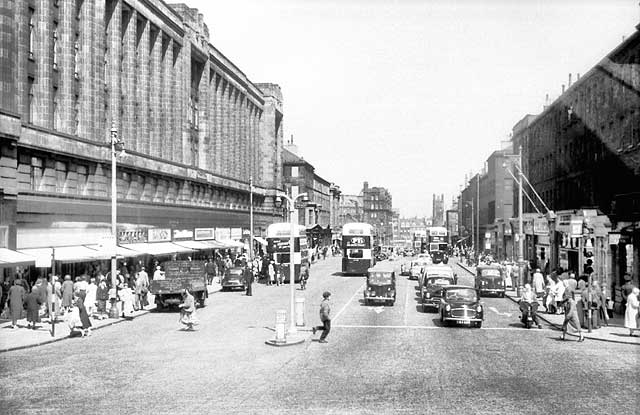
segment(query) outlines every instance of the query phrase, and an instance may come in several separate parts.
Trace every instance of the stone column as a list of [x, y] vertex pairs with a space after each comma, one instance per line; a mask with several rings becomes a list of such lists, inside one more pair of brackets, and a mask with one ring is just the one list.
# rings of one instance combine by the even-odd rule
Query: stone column
[[136, 60], [137, 64], [136, 95], [137, 105], [138, 109], [136, 113], [137, 119], [133, 127], [138, 140], [136, 150], [145, 154], [150, 154], [150, 87], [150, 23], [145, 19], [137, 22], [137, 33], [138, 39], [137, 56]]
[[33, 124], [50, 129], [53, 127], [52, 106], [52, 79], [53, 73], [52, 66], [53, 62], [52, 49], [52, 23], [51, 8], [48, 0], [37, 0], [35, 7], [34, 21], [35, 25], [35, 38], [33, 56], [36, 63], [35, 80], [33, 87], [33, 95], [35, 102], [33, 114], [31, 116]]
[[162, 94], [161, 98], [162, 104], [162, 114], [161, 119], [163, 128], [162, 130], [161, 157], [165, 160], [170, 160], [173, 152], [173, 119], [172, 102], [174, 99], [173, 92], [173, 48], [174, 46], [172, 37], [163, 36], [163, 43], [162, 70]]
[[223, 79], [221, 80], [222, 86], [221, 92], [222, 106], [222, 129], [221, 134], [222, 148], [221, 155], [223, 162], [221, 165], [221, 169], [220, 174], [227, 177], [231, 176], [231, 170], [232, 162], [231, 158], [230, 121], [230, 86], [227, 80]]
[[16, 21], [15, 8], [15, 0], [5, 0], [3, 9], [0, 9], [0, 49], [7, 52], [0, 54], [0, 91], [3, 91], [0, 95], [0, 108], [16, 113], [16, 98], [17, 90], [16, 85], [17, 37], [15, 21]]
[[200, 77], [200, 81], [198, 87], [198, 113], [199, 124], [197, 133], [198, 159], [196, 163], [199, 168], [207, 170], [210, 170], [211, 166], [209, 162], [210, 155], [209, 140], [210, 135], [209, 128], [209, 119], [208, 121], [209, 111], [208, 93], [209, 77], [209, 61], [207, 60], [204, 64]]
[[121, 96], [123, 92], [121, 88], [122, 64], [121, 58], [122, 50], [122, 6], [121, 0], [112, 0], [107, 3], [106, 15], [107, 17], [107, 46], [108, 50], [107, 59], [107, 66], [108, 104], [109, 112], [105, 129], [108, 143], [110, 139], [110, 130], [112, 123], [116, 127], [120, 135], [123, 139], [128, 140], [130, 135], [123, 135], [123, 127], [121, 117], [121, 107], [122, 101]]
[[126, 149], [135, 150], [139, 148], [136, 126], [137, 115], [136, 94], [136, 82], [138, 73], [136, 63], [136, 54], [137, 12], [132, 9], [127, 8], [122, 10], [122, 26], [124, 31], [122, 39], [122, 71], [121, 84], [122, 116], [120, 134], [124, 140]]
[[105, 34], [105, 0], [94, 0], [93, 7], [93, 12], [91, 15], [91, 49], [87, 52], [91, 57], [90, 62], [92, 78], [91, 81], [91, 90], [93, 95], [92, 104], [92, 123], [88, 129], [91, 135], [90, 139], [100, 142], [110, 142], [110, 124], [107, 128], [107, 122], [110, 121], [106, 118], [105, 107], [107, 104], [105, 100], [105, 87], [107, 80], [107, 63], [108, 59], [106, 51], [107, 40]]
[[161, 74], [162, 70], [161, 61], [162, 37], [162, 32], [156, 27], [150, 24], [150, 65], [149, 70], [150, 74], [149, 85], [149, 141], [149, 155], [158, 157], [161, 155], [162, 137], [164, 133], [161, 128]]
[[223, 126], [222, 111], [222, 102], [223, 94], [222, 89], [223, 83], [221, 77], [218, 73], [214, 74], [215, 81], [214, 85], [215, 89], [215, 96], [214, 94], [215, 102], [215, 146], [214, 173], [218, 174], [218, 175], [222, 173], [223, 161], [223, 139], [222, 130]]

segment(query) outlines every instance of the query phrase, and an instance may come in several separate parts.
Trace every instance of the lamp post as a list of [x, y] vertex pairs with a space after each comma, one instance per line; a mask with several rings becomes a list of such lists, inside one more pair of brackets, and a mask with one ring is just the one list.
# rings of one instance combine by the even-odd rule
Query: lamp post
[[522, 147], [520, 146], [518, 150], [518, 154], [512, 155], [506, 155], [504, 156], [516, 159], [516, 164], [518, 172], [518, 177], [517, 181], [518, 185], [518, 238], [518, 265], [519, 271], [518, 275], [519, 279], [518, 292], [521, 292], [521, 287], [524, 282], [524, 243], [523, 220], [523, 173], [521, 168], [522, 158]]
[[[111, 283], [112, 289], [116, 289], [117, 282], [116, 278], [117, 270], [117, 188], [116, 171], [117, 165], [116, 160], [118, 151], [123, 151], [124, 142], [119, 138], [117, 129], [114, 122], [112, 126], [110, 130], [111, 146], [111, 244]], [[116, 304], [114, 303], [110, 310], [110, 318], [118, 318]]]
[[250, 227], [249, 256], [249, 260], [251, 264], [251, 268], [253, 272], [253, 178], [251, 174], [249, 181], [250, 187]]
[[289, 211], [290, 231], [289, 263], [290, 303], [290, 324], [288, 334], [296, 334], [297, 330], [294, 317], [295, 309], [295, 289], [294, 285], [295, 275], [294, 258], [295, 228], [294, 217], [293, 213], [295, 212], [295, 202], [298, 198], [302, 198], [303, 201], [308, 201], [308, 197], [307, 193], [302, 193], [292, 198], [283, 193], [278, 193], [278, 197], [287, 200], [289, 206], [288, 211]]
[[470, 205], [471, 207], [471, 221], [472, 241], [472, 245], [475, 251], [476, 246], [475, 245], [475, 236], [474, 217], [474, 205], [473, 198], [468, 202], [466, 202], [466, 205]]

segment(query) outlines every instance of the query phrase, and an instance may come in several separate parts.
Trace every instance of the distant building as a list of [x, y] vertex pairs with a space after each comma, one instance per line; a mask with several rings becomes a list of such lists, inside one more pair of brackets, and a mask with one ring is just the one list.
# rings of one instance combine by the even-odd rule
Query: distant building
[[362, 189], [364, 207], [363, 211], [364, 215], [364, 221], [372, 225], [376, 234], [377, 242], [381, 245], [390, 244], [393, 239], [392, 224], [393, 216], [392, 197], [390, 193], [386, 188], [380, 187], [369, 187], [368, 182], [365, 181]]
[[444, 204], [444, 195], [440, 195], [440, 196], [433, 194], [432, 217], [432, 226], [444, 226], [445, 221], [444, 212], [445, 211]]

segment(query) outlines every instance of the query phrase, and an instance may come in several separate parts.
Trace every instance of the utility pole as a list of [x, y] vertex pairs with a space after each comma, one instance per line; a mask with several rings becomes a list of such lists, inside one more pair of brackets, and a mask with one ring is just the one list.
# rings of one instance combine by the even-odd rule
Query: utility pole
[[526, 276], [524, 274], [525, 270], [523, 262], [524, 262], [524, 243], [523, 220], [523, 175], [521, 167], [522, 157], [522, 146], [520, 146], [518, 152], [518, 164], [519, 168], [518, 185], [519, 188], [518, 193], [518, 219], [519, 223], [518, 244], [518, 253], [519, 279], [518, 291], [522, 291], [519, 287], [523, 285]]

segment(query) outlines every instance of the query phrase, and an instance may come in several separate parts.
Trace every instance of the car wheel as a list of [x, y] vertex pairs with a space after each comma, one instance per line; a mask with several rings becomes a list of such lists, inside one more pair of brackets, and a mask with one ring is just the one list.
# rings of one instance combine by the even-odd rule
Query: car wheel
[[482, 322], [476, 322], [475, 327], [477, 328], [481, 328], [482, 326]]

